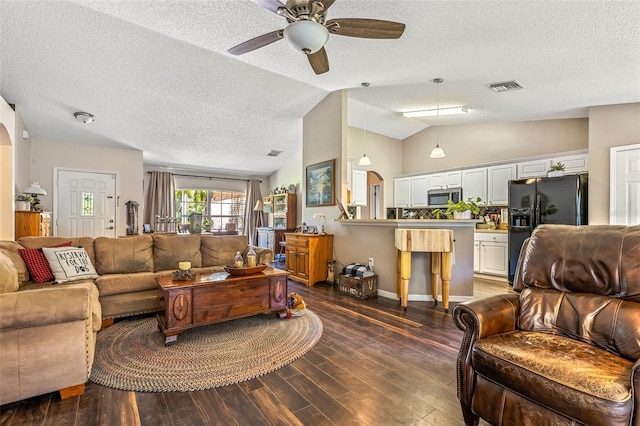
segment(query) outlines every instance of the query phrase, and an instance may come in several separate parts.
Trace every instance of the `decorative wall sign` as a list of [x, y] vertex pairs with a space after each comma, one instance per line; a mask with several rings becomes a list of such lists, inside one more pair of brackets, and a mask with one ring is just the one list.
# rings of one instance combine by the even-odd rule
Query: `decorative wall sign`
[[306, 206], [324, 206], [335, 205], [335, 159], [311, 165], [306, 167]]

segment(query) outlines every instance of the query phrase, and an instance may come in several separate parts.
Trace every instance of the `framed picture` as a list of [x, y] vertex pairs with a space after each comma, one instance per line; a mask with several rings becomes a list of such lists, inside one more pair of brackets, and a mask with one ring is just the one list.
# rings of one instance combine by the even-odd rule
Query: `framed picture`
[[311, 165], [306, 167], [306, 206], [324, 206], [335, 205], [335, 159]]

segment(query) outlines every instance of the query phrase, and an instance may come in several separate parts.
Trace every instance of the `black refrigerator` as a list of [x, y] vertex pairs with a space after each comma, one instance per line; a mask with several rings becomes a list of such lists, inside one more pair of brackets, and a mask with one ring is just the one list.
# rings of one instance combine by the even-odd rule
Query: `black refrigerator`
[[508, 241], [509, 249], [509, 284], [512, 285], [519, 255], [524, 240], [530, 236], [532, 231], [540, 224], [555, 224], [584, 225], [588, 224], [587, 197], [588, 174], [583, 174], [556, 177], [515, 180], [509, 181], [509, 237]]

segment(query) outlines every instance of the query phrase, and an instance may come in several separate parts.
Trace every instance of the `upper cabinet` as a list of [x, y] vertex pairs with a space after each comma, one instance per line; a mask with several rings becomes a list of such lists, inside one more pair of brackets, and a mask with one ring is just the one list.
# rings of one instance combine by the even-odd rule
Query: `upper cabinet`
[[410, 195], [411, 193], [410, 206], [413, 207], [426, 207], [428, 203], [428, 197], [427, 195], [429, 188], [430, 177], [426, 175], [418, 176], [411, 177], [410, 186]]
[[397, 207], [410, 207], [410, 178], [394, 178], [394, 205]]
[[488, 182], [487, 205], [502, 205], [506, 206], [508, 203], [508, 181], [516, 178], [516, 164], [506, 164], [504, 165], [488, 167], [487, 170], [488, 178]]
[[564, 173], [568, 174], [588, 172], [588, 154], [578, 154], [576, 155], [572, 155], [558, 156], [545, 159], [541, 159], [518, 163], [517, 166], [517, 171], [518, 179], [541, 177], [545, 177], [552, 164], [562, 163], [565, 167]]
[[352, 187], [352, 194], [351, 205], [367, 206], [367, 171], [363, 170], [353, 170], [352, 175], [352, 179], [351, 183]]
[[483, 201], [487, 201], [487, 167], [482, 168], [463, 170], [461, 174], [461, 179], [462, 195], [465, 200], [469, 198], [475, 200], [479, 197]]
[[433, 190], [436, 189], [444, 189], [462, 187], [462, 176], [461, 171], [451, 171], [453, 172], [448, 172], [433, 174], [429, 175], [429, 189]]
[[291, 193], [285, 193], [281, 194], [274, 194], [263, 198], [263, 211], [266, 213], [273, 213], [273, 227], [277, 229], [282, 229], [291, 230], [296, 228], [296, 195]]

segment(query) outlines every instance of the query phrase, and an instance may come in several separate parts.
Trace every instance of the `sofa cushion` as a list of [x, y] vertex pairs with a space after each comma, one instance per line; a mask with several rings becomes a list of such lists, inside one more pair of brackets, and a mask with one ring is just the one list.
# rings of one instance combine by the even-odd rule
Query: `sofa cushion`
[[519, 328], [526, 331], [535, 331], [556, 334], [592, 344], [633, 361], [640, 359], [640, 303], [622, 300], [609, 297], [586, 293], [573, 293], [533, 288], [527, 288], [520, 293], [520, 303]]
[[93, 278], [97, 278], [98, 276], [91, 262], [85, 249], [73, 247], [49, 248], [45, 247], [42, 249], [46, 257], [53, 272], [56, 282], [60, 283], [82, 279]]
[[18, 271], [18, 285], [21, 285], [29, 281], [29, 270], [27, 269], [27, 265], [22, 257], [18, 251], [18, 249], [25, 248], [20, 244], [19, 244], [14, 241], [0, 241], [0, 250], [3, 254], [9, 258]]
[[[31, 280], [37, 283], [42, 283], [52, 281], [54, 280], [54, 276], [46, 257], [41, 249], [29, 248], [31, 249], [18, 249], [18, 251], [22, 257], [26, 265], [30, 275]], [[69, 241], [58, 245], [52, 246], [53, 248], [62, 247], [68, 247], [71, 245]]]
[[238, 235], [236, 236], [201, 236], [202, 266], [223, 266], [233, 264], [233, 260], [236, 252], [240, 251], [242, 254], [248, 247], [248, 236]]
[[492, 336], [480, 340], [475, 344], [472, 355], [472, 364], [479, 374], [520, 394], [559, 412], [566, 413], [586, 424], [590, 418], [609, 418], [612, 424], [622, 424], [620, 420], [629, 419], [632, 407], [631, 378], [632, 362], [589, 344], [558, 335], [535, 332], [516, 331]]
[[139, 272], [141, 273], [125, 274], [108, 274], [102, 275], [95, 279], [95, 283], [101, 297], [117, 294], [122, 294], [148, 290], [157, 289], [155, 278], [159, 275], [152, 272]]
[[95, 265], [94, 237], [54, 237], [50, 236], [48, 237], [30, 236], [28, 237], [22, 237], [17, 241], [25, 248], [38, 248], [49, 247], [67, 242], [70, 242], [72, 247], [81, 247], [85, 249], [92, 264]]
[[191, 235], [158, 235], [154, 237], [154, 248], [153, 259], [155, 271], [174, 270], [178, 268], [179, 261], [187, 261], [191, 262], [192, 267], [202, 267], [202, 259], [200, 249], [200, 235], [193, 234]]
[[13, 262], [0, 250], [0, 294], [5, 293], [9, 293], [17, 291], [19, 287], [18, 280], [18, 276], [17, 269], [13, 266]]
[[124, 238], [114, 238], [100, 237], [95, 239], [94, 246], [96, 259], [95, 266], [98, 274], [118, 274], [142, 272], [153, 272], [153, 240], [150, 236], [144, 235]]

